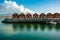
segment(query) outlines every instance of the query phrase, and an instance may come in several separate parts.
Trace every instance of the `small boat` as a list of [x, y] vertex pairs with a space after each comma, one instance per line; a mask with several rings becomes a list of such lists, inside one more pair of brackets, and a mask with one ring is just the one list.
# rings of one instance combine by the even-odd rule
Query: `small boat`
[[50, 22], [46, 22], [46, 23], [51, 24], [57, 24], [57, 22], [51, 21]]
[[54, 24], [58, 24], [56, 22], [52, 22], [52, 21], [49, 23]]

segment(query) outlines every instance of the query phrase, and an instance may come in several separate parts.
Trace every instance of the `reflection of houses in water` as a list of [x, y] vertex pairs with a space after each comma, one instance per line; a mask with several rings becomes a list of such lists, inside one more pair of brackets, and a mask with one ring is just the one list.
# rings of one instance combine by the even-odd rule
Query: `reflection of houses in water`
[[41, 30], [44, 31], [46, 26], [47, 25], [43, 23], [42, 25], [42, 23], [39, 25]]
[[47, 24], [47, 27], [49, 31], [53, 28], [54, 25], [52, 24]]
[[30, 24], [25, 24], [27, 30], [30, 31], [31, 29], [31, 24], [29, 23]]
[[55, 29], [58, 31], [60, 28], [60, 24], [56, 24]]
[[[42, 24], [35, 23], [33, 24], [29, 23], [27, 24], [24, 23], [20, 24], [12, 24], [12, 25], [14, 29], [14, 30], [18, 30], [19, 28], [20, 31], [24, 31], [26, 28], [27, 31], [31, 31], [33, 29], [35, 31], [37, 31], [39, 28], [42, 32], [43, 31], [47, 28], [47, 30], [51, 31], [54, 27], [55, 30], [59, 30], [60, 29], [60, 25], [59, 24], [53, 25], [55, 24], [44, 24], [40, 23]], [[33, 27], [33, 28], [32, 29], [32, 27]]]
[[22, 32], [24, 29], [24, 24], [12, 24], [13, 27], [15, 31], [16, 30], [20, 29]]
[[38, 29], [38, 24], [36, 23], [34, 24], [32, 24], [35, 31]]
[[21, 31], [24, 31], [24, 24], [17, 24], [20, 26], [18, 26]]

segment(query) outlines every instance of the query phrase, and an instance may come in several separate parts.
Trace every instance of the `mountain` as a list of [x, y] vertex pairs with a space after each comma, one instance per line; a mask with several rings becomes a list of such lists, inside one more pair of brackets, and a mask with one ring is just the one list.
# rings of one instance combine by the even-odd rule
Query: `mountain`
[[0, 14], [0, 16], [11, 16], [13, 14]]

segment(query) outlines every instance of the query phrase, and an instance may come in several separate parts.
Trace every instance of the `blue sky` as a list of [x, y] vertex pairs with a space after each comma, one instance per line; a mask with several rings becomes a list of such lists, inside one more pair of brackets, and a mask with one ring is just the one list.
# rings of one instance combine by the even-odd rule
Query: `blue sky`
[[[14, 1], [19, 5], [24, 5], [24, 7], [29, 8], [31, 10], [32, 10], [36, 11], [40, 13], [41, 12], [46, 12], [44, 13], [52, 12], [52, 13], [56, 12], [60, 12], [60, 0], [12, 0], [10, 1]], [[0, 0], [0, 3], [3, 3], [4, 0]]]

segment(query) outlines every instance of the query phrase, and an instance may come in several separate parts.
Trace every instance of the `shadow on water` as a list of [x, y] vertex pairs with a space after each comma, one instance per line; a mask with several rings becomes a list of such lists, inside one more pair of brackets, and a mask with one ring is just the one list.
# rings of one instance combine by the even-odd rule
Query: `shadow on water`
[[12, 24], [12, 25], [14, 29], [14, 30], [18, 30], [18, 28], [22, 31], [24, 31], [26, 27], [27, 32], [28, 31], [30, 31], [33, 25], [33, 29], [34, 31], [38, 30], [38, 28], [42, 30], [43, 31], [47, 28], [50, 32], [52, 28], [53, 30], [53, 28], [58, 31], [60, 28], [60, 24], [51, 24], [39, 23], [16, 23]]

